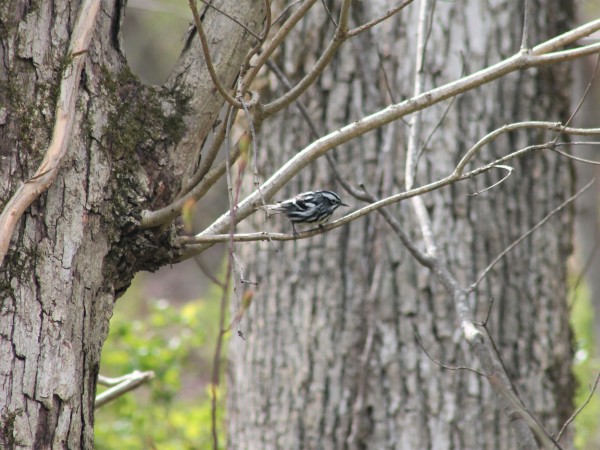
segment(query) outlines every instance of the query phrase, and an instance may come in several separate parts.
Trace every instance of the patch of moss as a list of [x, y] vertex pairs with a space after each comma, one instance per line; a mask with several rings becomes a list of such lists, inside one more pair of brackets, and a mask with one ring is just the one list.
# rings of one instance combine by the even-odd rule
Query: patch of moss
[[22, 445], [22, 443], [15, 441], [13, 435], [14, 435], [15, 419], [23, 413], [22, 409], [19, 408], [14, 411], [3, 413], [0, 419], [0, 449], [11, 449], [15, 447], [15, 445]]
[[111, 270], [117, 270], [112, 274], [106, 274], [106, 279], [112, 279], [117, 293], [126, 287], [137, 270], [151, 270], [169, 260], [171, 251], [169, 234], [139, 230], [140, 211], [147, 206], [148, 192], [139, 175], [144, 172], [149, 173], [145, 169], [156, 170], [158, 161], [165, 157], [171, 146], [182, 138], [184, 130], [184, 116], [189, 112], [188, 99], [177, 91], [168, 91], [162, 88], [145, 85], [126, 67], [117, 74], [113, 74], [106, 68], [102, 68], [103, 90], [108, 97], [109, 110], [100, 145], [110, 158], [112, 167], [111, 201], [106, 203], [106, 210], [100, 212], [106, 217], [110, 217], [112, 233], [111, 240], [115, 242], [108, 257], [113, 260], [105, 266]]
[[[109, 94], [112, 109], [108, 117], [108, 122], [104, 130], [107, 145], [114, 157], [126, 157], [137, 150], [144, 149], [152, 150], [157, 144], [170, 144], [178, 142], [182, 137], [184, 129], [183, 117], [189, 110], [189, 98], [176, 91], [168, 91], [152, 86], [142, 84], [137, 76], [132, 73], [129, 69], [125, 68], [115, 77], [104, 67], [104, 87]], [[170, 106], [171, 114], [165, 113], [165, 106]], [[164, 106], [162, 102], [168, 102]]]
[[[6, 82], [0, 86], [0, 96], [6, 99], [6, 105], [12, 116], [12, 120], [17, 126], [17, 142], [30, 157], [29, 162], [35, 164], [40, 161], [35, 161], [36, 152], [34, 152], [35, 141], [35, 137], [39, 134], [39, 130], [47, 128], [47, 125], [42, 114], [40, 112], [40, 102], [35, 102], [23, 94], [23, 86], [20, 81], [23, 77], [15, 67], [7, 72]], [[41, 91], [41, 96], [43, 99], [45, 91]], [[36, 89], [44, 89], [40, 86], [36, 86]], [[42, 102], [48, 101], [45, 98]]]

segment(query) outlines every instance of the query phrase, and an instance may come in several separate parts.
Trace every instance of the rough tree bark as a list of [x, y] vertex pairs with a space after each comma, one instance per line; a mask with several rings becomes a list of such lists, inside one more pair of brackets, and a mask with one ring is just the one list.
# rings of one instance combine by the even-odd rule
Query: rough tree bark
[[[171, 247], [171, 231], [141, 231], [138, 225], [141, 209], [161, 207], [173, 199], [188, 171], [197, 165], [199, 151], [224, 102], [211, 83], [195, 32], [191, 34], [173, 74], [163, 87], [144, 86], [128, 69], [120, 42], [120, 30], [125, 7], [123, 1], [102, 1], [84, 72], [70, 144], [55, 182], [25, 213], [14, 232], [11, 245], [0, 272], [0, 448], [93, 448], [93, 403], [101, 349], [106, 335], [115, 300], [128, 286], [136, 270], [152, 270], [173, 261], [176, 251]], [[50, 141], [60, 80], [71, 56], [66, 52], [82, 1], [59, 0], [39, 2], [19, 1], [0, 2], [0, 210], [19, 186], [33, 176]], [[217, 71], [226, 87], [232, 84], [247, 52], [256, 42], [249, 32], [211, 9], [202, 15]], [[265, 13], [263, 0], [250, 0], [241, 2], [213, 1], [256, 33], [260, 33]]]
[[[238, 245], [246, 266], [245, 277], [259, 282], [255, 298], [240, 327], [246, 339], [230, 338], [228, 392], [228, 445], [234, 449], [367, 449], [514, 449], [520, 447], [487, 381], [473, 372], [444, 370], [430, 359], [423, 349], [445, 364], [478, 368], [477, 362], [461, 334], [453, 303], [433, 275], [415, 262], [380, 216], [374, 214], [324, 236], [282, 245], [277, 254], [270, 243]], [[523, 402], [551, 433], [556, 431], [572, 411], [571, 343], [565, 292], [566, 260], [571, 250], [573, 211], [568, 209], [518, 246], [492, 272], [469, 299], [482, 321], [493, 298], [488, 327]], [[480, 196], [466, 196], [499, 180], [503, 173], [492, 173], [425, 196], [441, 258], [462, 284], [467, 287], [491, 260], [572, 193], [574, 181], [570, 163], [553, 154], [536, 152], [514, 162], [515, 173], [505, 182]], [[569, 67], [563, 65], [513, 74], [425, 112], [418, 143], [425, 148], [419, 163], [416, 186], [450, 174], [464, 152], [488, 132], [505, 124], [522, 120], [567, 120], [569, 112]], [[302, 100], [320, 131], [331, 131], [413, 94], [418, 5], [414, 4], [395, 18], [347, 42], [318, 82]], [[511, 1], [473, 2], [436, 2], [425, 58], [425, 89], [438, 86], [517, 52], [521, 45], [524, 3]], [[404, 160], [409, 127], [400, 121], [341, 146], [334, 154], [343, 177], [381, 197], [404, 190]], [[323, 9], [313, 9], [285, 44], [277, 62], [293, 83], [308, 70], [332, 36], [333, 25]], [[285, 114], [262, 124], [261, 172], [268, 175], [314, 138], [300, 113], [294, 107]], [[549, 0], [530, 2], [528, 45], [533, 45], [564, 30], [571, 24], [573, 2]], [[293, 180], [279, 198], [318, 188], [334, 188], [346, 203], [360, 204], [342, 192], [325, 160], [320, 160]], [[530, 144], [544, 142], [544, 133], [511, 133], [483, 151], [477, 162], [489, 161]], [[352, 2], [352, 26], [367, 22], [389, 7], [386, 1]], [[410, 201], [389, 208], [422, 246], [419, 230]], [[271, 219], [265, 223], [256, 218], [253, 229], [289, 230], [290, 222]], [[282, 86], [273, 75], [270, 86], [274, 95], [281, 94]], [[339, 2], [328, 2], [335, 19]], [[447, 107], [448, 114], [434, 132]]]

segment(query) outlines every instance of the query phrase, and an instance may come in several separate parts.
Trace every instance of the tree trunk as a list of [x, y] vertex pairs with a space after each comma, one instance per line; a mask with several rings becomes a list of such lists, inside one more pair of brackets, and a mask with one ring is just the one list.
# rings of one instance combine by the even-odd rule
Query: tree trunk
[[[141, 230], [138, 223], [142, 209], [164, 206], [174, 198], [186, 173], [198, 162], [198, 153], [224, 102], [210, 80], [195, 31], [191, 35], [169, 82], [163, 87], [144, 86], [128, 69], [120, 44], [120, 29], [124, 12], [124, 1], [102, 1], [84, 70], [71, 139], [56, 180], [24, 214], [13, 235], [11, 245], [0, 272], [0, 448], [92, 448], [95, 386], [100, 356], [115, 301], [138, 270], [153, 270], [172, 261], [177, 252], [171, 245], [172, 230]], [[20, 0], [0, 4], [0, 178], [0, 205], [2, 210], [19, 185], [33, 176], [48, 146], [52, 133], [56, 104], [64, 69], [72, 56], [67, 51], [82, 2], [62, 0], [35, 2]], [[252, 0], [241, 2], [212, 2], [243, 22], [248, 29], [232, 25], [231, 20], [212, 9], [204, 11], [203, 19], [218, 75], [226, 87], [233, 83], [245, 56], [255, 42], [247, 29], [259, 34], [264, 18], [264, 1]]]
[[[379, 215], [371, 215], [325, 235], [282, 245], [277, 253], [269, 243], [238, 245], [246, 266], [245, 277], [259, 282], [255, 298], [240, 327], [246, 340], [231, 337], [228, 389], [228, 442], [231, 449], [452, 449], [518, 449], [510, 424], [487, 380], [471, 371], [443, 369], [439, 364], [479, 369], [477, 360], [464, 340], [452, 300], [434, 276], [415, 261]], [[510, 252], [482, 282], [469, 301], [482, 322], [493, 299], [487, 326], [523, 403], [551, 433], [557, 431], [572, 411], [571, 343], [566, 298], [566, 261], [571, 249], [573, 211], [567, 208]], [[572, 193], [574, 180], [570, 164], [552, 153], [536, 152], [510, 163], [516, 169], [509, 179], [479, 196], [467, 196], [494, 184], [505, 174], [499, 170], [424, 196], [441, 259], [466, 288], [489, 262]], [[505, 124], [525, 120], [567, 120], [569, 113], [569, 68], [563, 65], [513, 74], [423, 112], [419, 146], [424, 148], [417, 170], [416, 187], [448, 175], [469, 147], [490, 131]], [[333, 130], [412, 95], [415, 65], [418, 6], [416, 2], [388, 21], [346, 42], [328, 69], [302, 100], [320, 133]], [[436, 2], [425, 55], [425, 90], [459, 78], [517, 52], [521, 45], [524, 7], [522, 1]], [[357, 187], [360, 183], [379, 197], [404, 190], [405, 153], [410, 127], [400, 121], [339, 147], [334, 154], [343, 177]], [[283, 48], [278, 62], [292, 82], [307, 72], [332, 36], [333, 24], [322, 8], [313, 8]], [[315, 138], [297, 109], [291, 108], [287, 113], [264, 123], [259, 160], [265, 177]], [[530, 3], [528, 42], [531, 46], [566, 29], [571, 24], [573, 3], [549, 0]], [[341, 190], [324, 158], [306, 169], [292, 181], [280, 199], [307, 190], [331, 188], [355, 208], [362, 205]], [[545, 142], [549, 135], [522, 132], [505, 135], [482, 150], [473, 167], [532, 144]], [[352, 2], [352, 27], [366, 22], [390, 8], [386, 1]], [[410, 201], [389, 208], [422, 249], [421, 233]], [[252, 228], [291, 231], [291, 224], [284, 219], [261, 219]], [[271, 86], [274, 95], [281, 95], [282, 87], [273, 76]]]

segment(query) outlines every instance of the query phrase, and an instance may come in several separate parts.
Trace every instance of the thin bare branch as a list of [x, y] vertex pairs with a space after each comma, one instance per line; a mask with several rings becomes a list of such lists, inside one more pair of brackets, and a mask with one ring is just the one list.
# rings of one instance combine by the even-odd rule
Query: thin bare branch
[[535, 62], [536, 61], [539, 66], [542, 66], [560, 62], [565, 62], [573, 59], [599, 53], [600, 49], [600, 43], [595, 44], [589, 45], [576, 49], [570, 49], [546, 54], [538, 56], [532, 55], [531, 56]]
[[576, 42], [578, 40], [588, 36], [596, 31], [600, 30], [600, 19], [597, 19], [586, 23], [572, 30], [570, 30], [556, 37], [546, 41], [534, 47], [531, 51], [533, 55], [542, 55]]
[[525, 0], [524, 5], [524, 15], [522, 32], [521, 51], [526, 51], [529, 47], [528, 43], [529, 29], [530, 4], [529, 0]]
[[321, 0], [321, 3], [329, 18], [333, 25], [334, 25], [337, 29], [338, 25], [333, 17], [331, 12], [324, 0]]
[[[397, 218], [385, 209], [381, 208], [378, 211], [383, 217], [403, 244], [415, 259], [425, 267], [431, 267], [433, 261], [432, 256], [421, 251], [418, 247], [411, 239], [407, 232], [406, 232]], [[364, 191], [363, 199], [372, 203], [376, 202], [377, 200], [375, 196], [368, 192], [365, 186], [361, 185]]]
[[[426, 39], [428, 32], [427, 28], [430, 22], [429, 17], [433, 15], [433, 12], [430, 0], [423, 0], [420, 4], [417, 35], [417, 42], [414, 81], [413, 98], [418, 97], [423, 91], [425, 79], [424, 64], [426, 49]], [[418, 138], [421, 131], [421, 112], [417, 111], [411, 117], [409, 122], [410, 126], [406, 155], [405, 174], [405, 187], [408, 191], [414, 186], [416, 174], [416, 164], [419, 145]]]
[[130, 391], [148, 382], [154, 378], [154, 372], [152, 371], [141, 372], [137, 370], [129, 374], [118, 378], [110, 378], [99, 375], [98, 378], [98, 383], [107, 386], [114, 386], [95, 396], [94, 408], [97, 409], [103, 406]]
[[477, 196], [489, 190], [490, 190], [504, 182], [512, 173], [514, 169], [512, 167], [504, 165], [495, 165], [494, 168], [499, 168], [507, 171], [506, 175], [500, 179], [500, 180], [493, 184], [480, 191], [476, 191], [472, 193], [467, 195], [471, 197]]
[[[556, 147], [560, 144], [555, 144], [551, 149], [555, 152], [563, 156], [575, 161], [592, 165], [600, 165], [600, 161], [597, 161], [586, 159], [572, 155], [557, 149]], [[566, 143], [563, 145], [575, 145], [579, 144], [592, 145], [600, 145], [600, 142], [583, 142], [577, 143], [571, 142], [573, 143]]]
[[81, 6], [75, 23], [68, 51], [69, 62], [65, 65], [61, 79], [60, 90], [55, 112], [55, 121], [51, 141], [46, 151], [42, 162], [33, 177], [20, 186], [8, 202], [0, 215], [0, 267], [7, 252], [14, 229], [25, 211], [36, 199], [50, 187], [57, 175], [63, 158], [69, 146], [76, 109], [75, 105], [78, 95], [81, 79], [81, 73], [86, 60], [88, 46], [95, 27], [97, 14], [100, 8], [100, 0], [85, 0]]
[[413, 324], [413, 331], [417, 342], [423, 351], [430, 360], [435, 364], [445, 369], [453, 371], [466, 371], [471, 372], [482, 377], [487, 378], [485, 374], [475, 369], [465, 366], [452, 366], [442, 363], [431, 356], [431, 355], [424, 345], [417, 330]]
[[556, 132], [577, 135], [600, 135], [600, 128], [580, 128], [566, 127], [559, 122], [527, 121], [505, 125], [489, 133], [477, 142], [474, 146], [470, 148], [457, 165], [454, 171], [454, 175], [461, 175], [466, 166], [479, 151], [486, 145], [505, 133], [523, 129], [544, 129]]
[[[213, 135], [213, 140], [210, 147], [203, 158], [201, 164], [196, 171], [185, 183], [175, 200], [178, 200], [187, 194], [196, 186], [200, 183], [212, 167], [222, 145], [226, 134], [227, 120], [223, 120], [221, 124], [218, 125], [218, 130]], [[237, 114], [237, 110], [234, 110], [229, 104], [225, 112], [225, 117], [227, 117], [231, 114]]]
[[[199, 184], [195, 186], [186, 194], [167, 206], [155, 211], [143, 210], [140, 225], [144, 229], [156, 227], [168, 223], [180, 215], [183, 208], [187, 202], [191, 200], [196, 201], [204, 196], [217, 181], [222, 178], [226, 171], [226, 162], [222, 161], [206, 173]], [[248, 134], [243, 134], [231, 151], [229, 157], [232, 162], [236, 161], [240, 155], [240, 142], [248, 138]]]
[[195, 262], [203, 274], [215, 284], [220, 287], [224, 289], [224, 284], [214, 276], [208, 268], [203, 262], [197, 254], [196, 256], [192, 258]]
[[[428, 38], [434, 12], [434, 4], [427, 0], [423, 0], [420, 5], [417, 36], [416, 62], [413, 97], [417, 97], [422, 94], [424, 88], [425, 78], [424, 64], [426, 55]], [[410, 117], [410, 128], [406, 154], [405, 173], [405, 186], [406, 190], [410, 190], [413, 186], [416, 180], [417, 161], [419, 150], [419, 137], [421, 133], [421, 111], [418, 111]], [[412, 198], [411, 202], [428, 254], [435, 256], [437, 252], [437, 246], [434, 238], [432, 226], [430, 218], [423, 201], [422, 197], [418, 196]]]
[[591, 400], [598, 386], [600, 379], [600, 373], [598, 373], [588, 395], [586, 399], [580, 406], [563, 425], [560, 430], [556, 437], [556, 441], [560, 441], [563, 435], [567, 428], [573, 421], [583, 410], [587, 406]]
[[213, 360], [210, 389], [211, 403], [211, 427], [213, 446], [213, 450], [219, 450], [217, 423], [218, 388], [220, 381], [220, 375], [221, 353], [223, 344], [225, 319], [226, 315], [227, 299], [230, 281], [232, 276], [232, 263], [228, 262], [220, 303], [219, 320], [219, 327]]
[[286, 6], [284, 10], [280, 13], [278, 17], [273, 20], [273, 25], [277, 23], [285, 17], [289, 10], [290, 10], [297, 5], [301, 3], [307, 4], [305, 3], [308, 3], [304, 0], [297, 0], [297, 1], [290, 4]]
[[[596, 64], [591, 77], [585, 90], [577, 106], [572, 113], [568, 119], [565, 123], [565, 127], [568, 127], [583, 105], [584, 102], [588, 96], [594, 83], [597, 73], [600, 62], [600, 53], [596, 59]], [[560, 137], [560, 133], [554, 138], [554, 143], [556, 143]]]
[[253, 183], [256, 190], [261, 194], [260, 197], [262, 201], [262, 205], [266, 207], [266, 203], [260, 189], [257, 158], [258, 154], [258, 138], [255, 129], [252, 117], [246, 103], [243, 99], [239, 99], [242, 105], [247, 118], [250, 131], [252, 139], [251, 141], [252, 145], [252, 157], [253, 179]]
[[453, 97], [448, 104], [444, 111], [444, 112], [436, 124], [431, 130], [421, 146], [416, 156], [416, 165], [418, 166], [421, 157], [426, 150], [428, 146], [430, 141], [437, 131], [441, 126], [445, 120], [454, 103], [457, 97]]
[[[213, 358], [213, 363], [211, 379], [211, 427], [213, 442], [213, 450], [219, 450], [217, 426], [217, 410], [218, 394], [217, 389], [220, 383], [220, 372], [221, 354], [223, 342], [226, 313], [229, 288], [234, 271], [234, 243], [233, 236], [235, 232], [235, 220], [232, 220], [229, 232], [229, 256], [227, 259], [227, 266], [225, 278], [222, 284], [223, 285], [222, 294], [220, 301], [219, 322], [219, 330]], [[235, 202], [232, 190], [230, 150], [230, 138], [229, 133], [233, 122], [231, 113], [226, 116], [226, 137], [225, 137], [227, 152], [225, 159], [226, 173], [230, 214], [235, 217]]]
[[[515, 393], [508, 389], [503, 391], [503, 397], [508, 401], [519, 416], [526, 422], [529, 427], [535, 434], [543, 445], [543, 448], [550, 449], [556, 448], [561, 450], [562, 448], [555, 439], [550, 436], [536, 418], [529, 411]], [[493, 387], [497, 388], [502, 388], [502, 381], [495, 376], [489, 376], [488, 380]]]
[[244, 24], [226, 12], [214, 5], [210, 1], [202, 0], [198, 0], [208, 7], [215, 10], [232, 21], [238, 25], [254, 37], [258, 41], [262, 40], [259, 35], [258, 35]]
[[[487, 324], [491, 315], [491, 312], [493, 307], [494, 301], [494, 297], [491, 297], [486, 314], [484, 320], [480, 322], [475, 324], [480, 326], [486, 329], [487, 331]], [[492, 341], [494, 340], [489, 335], [489, 333], [488, 331], [488, 335]]]
[[270, 103], [266, 104], [263, 108], [265, 117], [268, 117], [280, 111], [288, 106], [310, 87], [322, 72], [329, 64], [337, 52], [340, 47], [347, 38], [349, 9], [350, 9], [350, 0], [344, 0], [342, 4], [338, 24], [332, 40], [316, 62], [314, 66], [295, 87], [278, 99]]
[[224, 99], [233, 107], [239, 109], [242, 107], [240, 103], [232, 97], [232, 96], [223, 86], [215, 70], [210, 53], [207, 40], [204, 31], [201, 18], [196, 5], [196, 0], [189, 0], [189, 4], [193, 15], [196, 28], [203, 52], [206, 65], [214, 85]]
[[259, 71], [269, 59], [272, 54], [279, 46], [294, 27], [306, 14], [311, 7], [315, 4], [317, 0], [306, 0], [302, 6], [295, 12], [291, 16], [280, 28], [258, 56], [254, 66], [243, 76], [243, 84], [248, 87], [256, 77]]
[[370, 21], [364, 24], [353, 29], [348, 31], [348, 36], [351, 37], [355, 36], [373, 27], [386, 20], [392, 16], [396, 14], [414, 1], [415, 0], [405, 0], [399, 5], [389, 10], [384, 14], [380, 17]]
[[351, 429], [346, 441], [350, 448], [356, 448], [354, 446], [360, 434], [361, 425], [364, 421], [365, 415], [365, 401], [369, 377], [369, 362], [372, 354], [375, 332], [377, 326], [375, 322], [375, 304], [380, 297], [385, 262], [380, 258], [375, 265], [373, 272], [372, 280], [365, 300], [363, 303], [363, 316], [366, 323], [366, 332], [364, 332], [364, 342], [362, 351], [360, 355], [358, 373], [356, 384], [357, 388], [356, 398], [352, 406], [352, 410]]
[[534, 232], [546, 223], [551, 218], [575, 200], [594, 184], [595, 179], [593, 179], [572, 196], [555, 208], [534, 226], [507, 247], [483, 270], [474, 283], [472, 283], [468, 290], [471, 291], [475, 290], [481, 282], [489, 273], [497, 263], [501, 260], [513, 249]]
[[251, 70], [252, 68], [250, 63], [253, 57], [260, 52], [261, 48], [270, 32], [272, 23], [271, 0], [263, 0], [265, 5], [266, 13], [265, 24], [256, 44], [247, 54], [241, 69], [240, 72], [241, 75], [238, 79], [238, 95], [237, 99], [240, 100], [249, 88], [250, 84], [245, 84], [245, 79], [244, 74]]

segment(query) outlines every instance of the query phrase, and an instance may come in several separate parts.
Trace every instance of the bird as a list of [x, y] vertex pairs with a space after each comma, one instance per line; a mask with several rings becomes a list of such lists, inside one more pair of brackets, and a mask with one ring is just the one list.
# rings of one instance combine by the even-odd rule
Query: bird
[[294, 235], [298, 234], [296, 233], [295, 224], [316, 224], [321, 226], [329, 220], [336, 209], [340, 206], [349, 206], [341, 201], [340, 197], [334, 192], [326, 190], [320, 190], [318, 191], [310, 191], [301, 193], [290, 199], [270, 205], [266, 205], [265, 208], [269, 213], [284, 213], [291, 221]]

